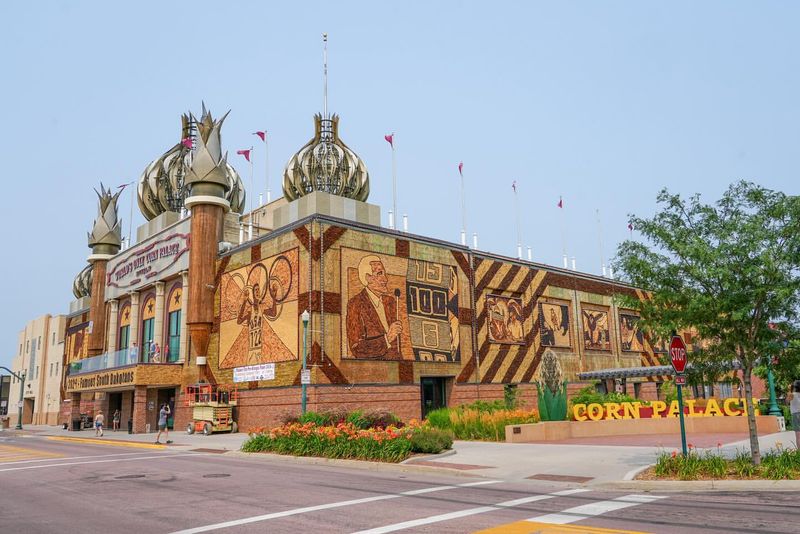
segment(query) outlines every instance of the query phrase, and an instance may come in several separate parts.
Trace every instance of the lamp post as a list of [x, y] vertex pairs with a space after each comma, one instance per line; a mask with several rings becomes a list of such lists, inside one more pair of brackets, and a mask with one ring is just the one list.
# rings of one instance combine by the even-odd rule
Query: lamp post
[[[773, 416], [783, 416], [782, 410], [777, 405], [775, 386], [772, 364], [773, 356], [769, 355], [767, 357], [767, 375], [770, 399], [767, 414]], [[770, 330], [777, 330], [777, 325], [771, 321], [768, 325]]]
[[301, 408], [302, 414], [306, 414], [307, 396], [307, 386], [305, 378], [307, 367], [307, 336], [308, 324], [310, 317], [308, 310], [306, 310], [301, 314], [301, 318], [303, 325], [303, 348], [302, 361], [301, 384]]
[[23, 398], [26, 373], [24, 369], [18, 374], [3, 366], [0, 366], [0, 368], [5, 370], [15, 377], [20, 381], [20, 392], [18, 406], [18, 421], [15, 429], [19, 430], [23, 429], [22, 424]]

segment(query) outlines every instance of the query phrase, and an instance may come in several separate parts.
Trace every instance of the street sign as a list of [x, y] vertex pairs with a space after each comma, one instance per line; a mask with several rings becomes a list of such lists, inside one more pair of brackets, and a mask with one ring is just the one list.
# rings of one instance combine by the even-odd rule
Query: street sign
[[686, 346], [681, 337], [677, 335], [672, 337], [669, 349], [670, 356], [672, 365], [676, 373], [680, 374], [684, 373], [687, 362], [687, 353]]
[[311, 384], [311, 370], [309, 369], [304, 369], [306, 370], [301, 370], [301, 384], [307, 384], [305, 385]]
[[678, 385], [684, 386], [686, 383], [686, 379], [685, 375], [680, 374], [682, 375], [676, 375], [675, 380], [675, 384]]

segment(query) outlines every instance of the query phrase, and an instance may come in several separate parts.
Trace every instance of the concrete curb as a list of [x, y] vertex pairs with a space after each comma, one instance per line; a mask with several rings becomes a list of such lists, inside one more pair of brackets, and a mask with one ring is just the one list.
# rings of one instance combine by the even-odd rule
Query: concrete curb
[[408, 464], [412, 464], [417, 461], [435, 461], [439, 459], [454, 455], [458, 452], [453, 449], [451, 449], [438, 454], [429, 455], [425, 456], [414, 456], [407, 459], [399, 463], [401, 465]]
[[800, 480], [710, 480], [706, 481], [644, 480], [631, 480], [629, 481], [607, 482], [593, 485], [593, 487], [615, 490], [659, 492], [669, 492], [748, 491], [800, 491]]
[[[238, 457], [288, 463], [352, 468], [377, 471], [412, 472], [472, 478], [493, 478], [470, 472], [465, 472], [460, 470], [430, 466], [424, 466], [404, 463], [390, 463], [344, 459], [331, 459], [327, 458], [292, 456], [269, 453], [249, 453], [238, 451], [228, 451], [221, 456]], [[434, 455], [438, 458], [442, 456]]]

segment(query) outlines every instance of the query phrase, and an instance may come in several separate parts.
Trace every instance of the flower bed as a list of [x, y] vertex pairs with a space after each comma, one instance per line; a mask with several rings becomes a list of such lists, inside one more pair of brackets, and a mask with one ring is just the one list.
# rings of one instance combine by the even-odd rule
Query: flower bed
[[749, 452], [741, 451], [732, 459], [726, 459], [720, 454], [719, 449], [715, 452], [711, 451], [699, 452], [689, 444], [689, 454], [685, 457], [677, 451], [660, 453], [654, 466], [641, 473], [637, 478], [641, 479], [686, 480], [762, 479], [800, 479], [800, 451], [794, 448], [784, 449], [779, 447], [778, 451], [765, 454], [759, 466], [754, 465]]
[[519, 409], [505, 409], [483, 403], [478, 405], [468, 405], [455, 408], [444, 408], [432, 411], [427, 415], [427, 420], [433, 427], [452, 431], [456, 439], [492, 441], [505, 441], [505, 429], [506, 425], [535, 423], [539, 422], [538, 414], [532, 410], [528, 411]]
[[438, 430], [414, 421], [402, 428], [394, 427], [361, 429], [352, 423], [344, 422], [333, 425], [321, 425], [311, 421], [304, 423], [289, 423], [270, 429], [252, 429], [249, 438], [242, 446], [242, 452], [269, 452], [288, 455], [393, 462], [399, 462], [410, 456], [412, 452], [437, 453], [452, 446], [452, 434]]

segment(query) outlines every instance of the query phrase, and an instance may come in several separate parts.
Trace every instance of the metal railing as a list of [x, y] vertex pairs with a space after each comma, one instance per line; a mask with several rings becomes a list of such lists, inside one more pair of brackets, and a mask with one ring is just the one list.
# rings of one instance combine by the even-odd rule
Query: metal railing
[[137, 347], [132, 347], [125, 349], [106, 353], [96, 356], [75, 361], [69, 364], [68, 373], [70, 375], [82, 374], [112, 369], [139, 364], [148, 363], [177, 363], [174, 361], [162, 361], [164, 356], [152, 351], [141, 353]]

